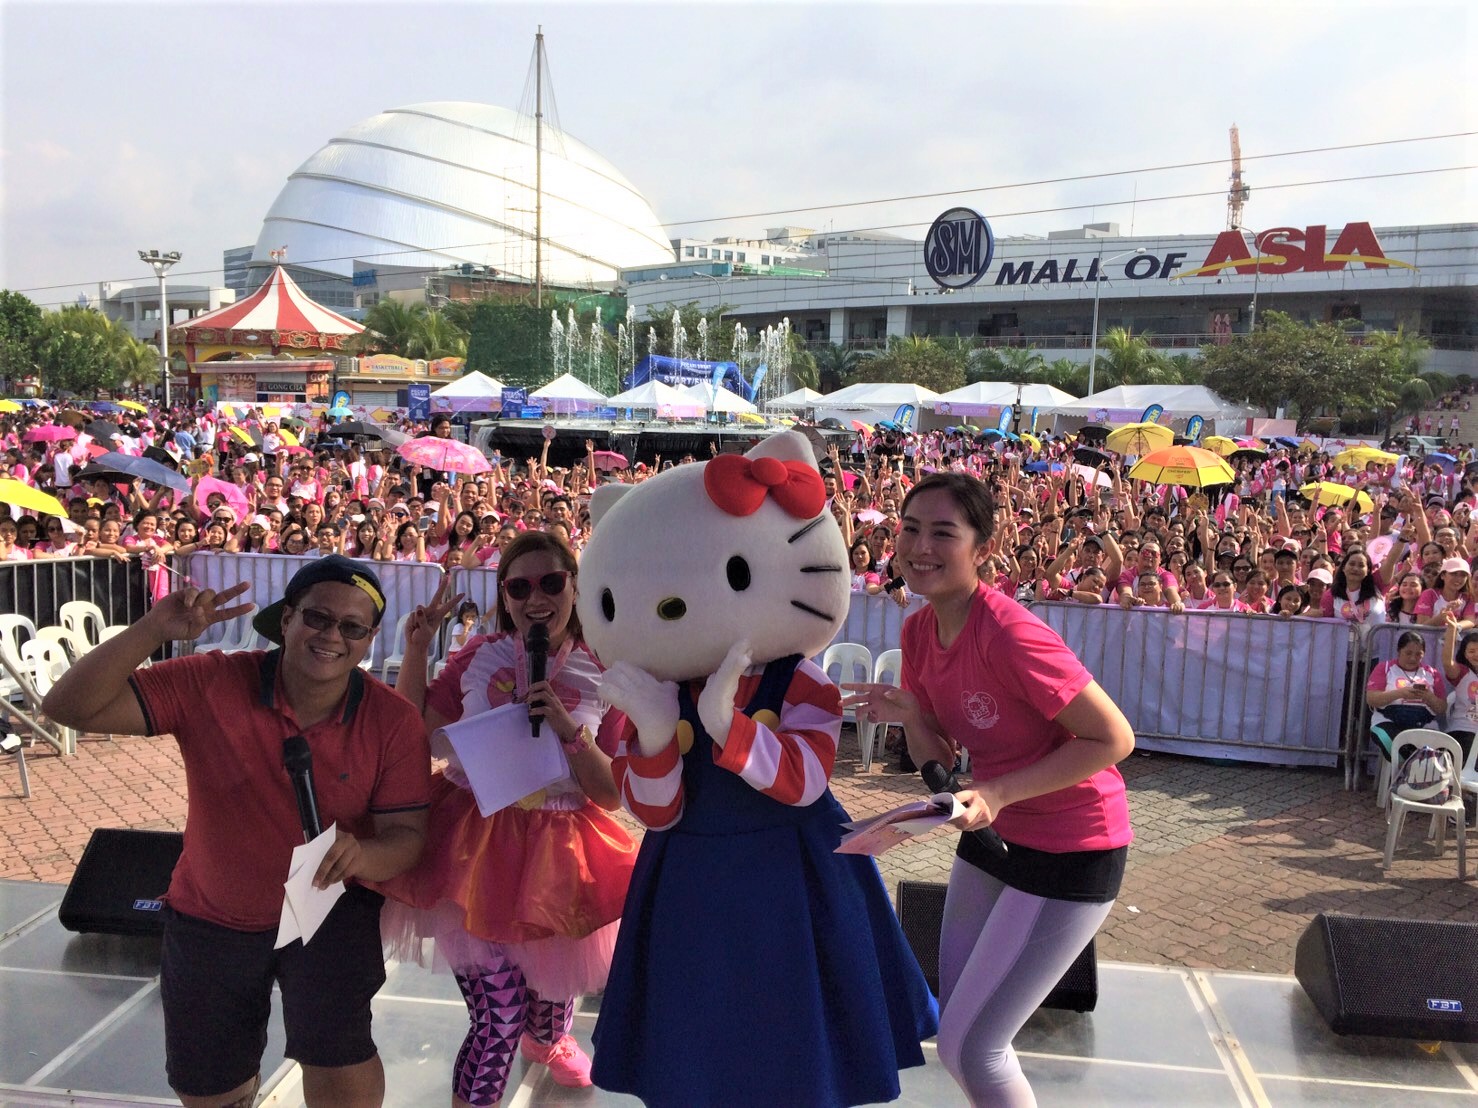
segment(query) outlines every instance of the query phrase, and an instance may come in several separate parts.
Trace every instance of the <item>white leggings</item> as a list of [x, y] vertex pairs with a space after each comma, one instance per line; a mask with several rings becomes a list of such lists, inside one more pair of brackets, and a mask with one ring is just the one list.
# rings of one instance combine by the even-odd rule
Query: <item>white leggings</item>
[[942, 928], [940, 958], [940, 1027], [937, 1041], [940, 1059], [975, 1107], [1029, 1108], [1037, 1103], [1011, 1045], [1013, 1038], [1065, 973], [1109, 914], [1113, 903], [1081, 903], [1043, 898], [1014, 889], [957, 857], [950, 877]]

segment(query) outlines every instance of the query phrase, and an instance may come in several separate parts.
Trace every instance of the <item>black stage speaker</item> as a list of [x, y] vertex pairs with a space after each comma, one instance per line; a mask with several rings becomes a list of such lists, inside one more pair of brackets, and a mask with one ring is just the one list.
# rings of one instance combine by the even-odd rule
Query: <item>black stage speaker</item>
[[1321, 1015], [1336, 1033], [1371, 1035], [1439, 1041], [1478, 1042], [1478, 924], [1318, 914], [1303, 933], [1296, 947], [1295, 975]]
[[[930, 988], [937, 997], [939, 989], [938, 958], [946, 889], [945, 883], [900, 881], [897, 888], [897, 909], [902, 929], [923, 971]], [[1095, 1009], [1098, 997], [1095, 943], [1091, 940], [1044, 1001], [1041, 1007], [1087, 1012]]]
[[174, 867], [182, 853], [183, 837], [181, 833], [164, 831], [95, 828], [73, 875], [58, 911], [59, 920], [69, 931], [132, 935], [163, 934], [162, 898], [167, 891]]

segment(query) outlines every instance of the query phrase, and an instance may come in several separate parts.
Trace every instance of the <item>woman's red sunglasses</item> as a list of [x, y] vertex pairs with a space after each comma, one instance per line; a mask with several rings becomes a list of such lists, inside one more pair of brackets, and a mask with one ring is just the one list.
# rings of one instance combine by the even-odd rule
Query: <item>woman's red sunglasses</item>
[[552, 571], [536, 577], [511, 577], [504, 580], [503, 587], [509, 598], [518, 601], [528, 600], [536, 584], [546, 596], [558, 596], [563, 592], [571, 575], [569, 571]]

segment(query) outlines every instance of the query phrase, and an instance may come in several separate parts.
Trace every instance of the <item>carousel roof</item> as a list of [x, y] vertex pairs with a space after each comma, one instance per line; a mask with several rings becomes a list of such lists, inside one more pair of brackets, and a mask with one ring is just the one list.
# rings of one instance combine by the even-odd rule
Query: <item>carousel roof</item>
[[322, 336], [349, 336], [364, 331], [361, 325], [314, 302], [300, 289], [280, 265], [267, 281], [246, 299], [192, 319], [172, 330], [183, 332], [187, 338], [200, 331], [282, 333], [294, 332]]

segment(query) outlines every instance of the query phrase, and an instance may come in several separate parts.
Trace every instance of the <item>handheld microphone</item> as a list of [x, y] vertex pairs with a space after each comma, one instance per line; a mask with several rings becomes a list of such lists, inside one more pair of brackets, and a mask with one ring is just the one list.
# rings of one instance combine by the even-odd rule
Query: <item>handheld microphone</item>
[[[543, 623], [534, 623], [530, 628], [526, 637], [525, 645], [528, 659], [529, 681], [531, 686], [546, 680], [546, 675], [550, 638], [547, 626]], [[540, 733], [541, 717], [531, 715], [532, 736], [538, 737]]]
[[[932, 792], [958, 793], [962, 787], [957, 775], [950, 772], [938, 761], [932, 760], [923, 764], [920, 768], [921, 777]], [[986, 828], [964, 832], [976, 837], [980, 843], [990, 852], [1000, 858], [1008, 857], [1008, 846], [1000, 835], [991, 826]]]
[[306, 739], [300, 735], [289, 737], [283, 741], [283, 763], [292, 784], [300, 816], [305, 842], [310, 842], [323, 833], [313, 783], [311, 750]]

